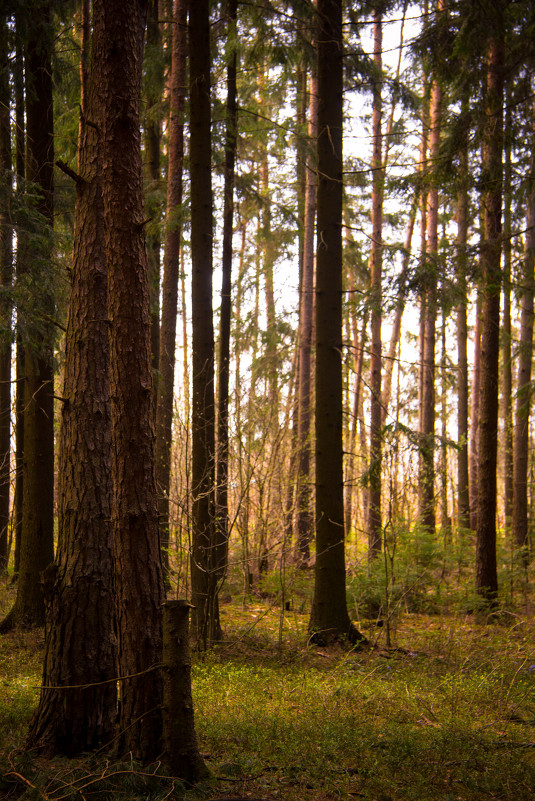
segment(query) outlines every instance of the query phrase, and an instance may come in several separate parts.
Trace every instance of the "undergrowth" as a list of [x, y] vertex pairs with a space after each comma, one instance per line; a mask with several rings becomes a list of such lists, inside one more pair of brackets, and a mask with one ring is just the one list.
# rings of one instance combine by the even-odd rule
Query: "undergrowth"
[[535, 783], [535, 620], [515, 609], [482, 623], [474, 613], [409, 613], [399, 605], [390, 628], [390, 647], [386, 647], [386, 627], [362, 618], [358, 622], [371, 644], [364, 650], [321, 649], [307, 644], [306, 629], [308, 614], [300, 591], [286, 604], [275, 593], [249, 599], [246, 606], [231, 600], [221, 608], [226, 641], [194, 660], [193, 686], [197, 731], [202, 752], [213, 774], [209, 782], [187, 789], [179, 779], [166, 776], [161, 765], [144, 766], [89, 756], [75, 760], [57, 759], [46, 761], [23, 751], [25, 732], [39, 693], [43, 632], [14, 632], [0, 638], [0, 674], [3, 691], [0, 702], [0, 798], [44, 801], [138, 799], [202, 801], [221, 796], [285, 799], [362, 799], [366, 801], [461, 801], [533, 799]]

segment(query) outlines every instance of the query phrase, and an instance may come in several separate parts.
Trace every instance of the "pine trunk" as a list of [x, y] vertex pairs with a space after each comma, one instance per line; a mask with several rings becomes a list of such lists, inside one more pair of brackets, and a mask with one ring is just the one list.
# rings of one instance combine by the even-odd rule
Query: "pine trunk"
[[382, 398], [381, 394], [382, 352], [381, 330], [382, 326], [382, 236], [384, 181], [382, 159], [382, 133], [381, 129], [382, 113], [382, 18], [380, 13], [374, 10], [374, 78], [372, 83], [373, 97], [372, 132], [373, 142], [372, 167], [373, 174], [372, 197], [372, 229], [370, 263], [371, 283], [370, 292], [371, 314], [370, 359], [370, 424], [369, 499], [367, 528], [368, 538], [368, 559], [372, 560], [380, 553], [382, 544], [382, 521], [381, 512], [382, 472]]
[[[49, 755], [61, 753], [71, 756], [98, 748], [112, 739], [115, 725], [117, 696], [116, 685], [109, 681], [117, 675], [117, 655], [111, 516], [111, 431], [108, 371], [109, 349], [104, 221], [100, 174], [100, 143], [96, 130], [85, 120], [95, 120], [102, 100], [99, 94], [101, 88], [100, 61], [95, 59], [91, 66], [90, 86], [84, 85], [80, 132], [77, 194], [71, 294], [66, 338], [63, 399], [60, 436], [58, 498], [58, 548], [55, 564], [47, 569], [45, 590], [48, 603], [43, 683], [39, 705], [30, 727], [29, 745]], [[102, 28], [94, 26], [93, 47], [97, 53], [101, 51]], [[88, 2], [82, 7], [88, 17]]]
[[161, 607], [163, 599], [163, 585], [159, 551], [157, 501], [154, 468], [153, 392], [151, 359], [149, 281], [145, 248], [142, 171], [139, 107], [146, 1], [126, 5], [119, 0], [94, 0], [95, 25], [104, 25], [102, 51], [93, 54], [102, 61], [102, 110], [98, 117], [102, 132], [101, 146], [110, 329], [110, 394], [111, 398], [113, 499], [111, 521], [113, 527], [119, 647], [120, 707], [117, 747], [120, 754], [130, 753], [135, 760], [150, 761], [161, 752], [162, 714], [162, 683], [159, 671], [154, 669], [161, 661]]
[[342, 363], [342, 229], [343, 165], [342, 158], [343, 90], [342, 0], [318, 0], [318, 27], [317, 36], [318, 58], [318, 162], [316, 320], [316, 403], [315, 418], [316, 440], [316, 556], [314, 593], [309, 628], [322, 643], [346, 637], [353, 641], [361, 638], [349, 619], [346, 595], [343, 482]]
[[212, 215], [210, 73], [210, 33], [208, 0], [197, 0], [189, 5], [190, 108], [191, 242], [192, 264], [192, 377], [193, 387], [192, 410], [192, 494], [193, 498], [191, 572], [193, 615], [193, 631], [199, 644], [205, 647], [207, 640], [220, 635], [213, 570], [213, 553], [215, 518], [214, 500], [215, 468], [214, 342], [212, 296]]
[[485, 127], [483, 133], [483, 171], [486, 189], [483, 199], [484, 209], [484, 239], [482, 243], [480, 262], [483, 298], [481, 321], [481, 365], [479, 405], [478, 472], [476, 558], [476, 590], [483, 599], [494, 603], [498, 591], [496, 553], [497, 457], [500, 298], [502, 280], [500, 260], [501, 248], [503, 109], [503, 74], [504, 60], [503, 15], [498, 7], [491, 22], [488, 53]]
[[182, 215], [184, 141], [184, 112], [186, 88], [187, 0], [175, 0], [173, 8], [173, 20], [171, 70], [169, 93], [170, 108], [168, 130], [169, 139], [168, 148], [167, 202], [162, 300], [156, 421], [156, 477], [158, 493], [160, 542], [165, 584], [169, 587], [170, 504], [172, 434], [178, 293]]

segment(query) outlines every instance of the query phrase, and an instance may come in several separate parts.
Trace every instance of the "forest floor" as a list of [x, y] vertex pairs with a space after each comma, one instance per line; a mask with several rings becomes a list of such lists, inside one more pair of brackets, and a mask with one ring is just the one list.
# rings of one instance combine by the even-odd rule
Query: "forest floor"
[[[45, 761], [23, 752], [25, 732], [38, 696], [44, 631], [14, 632], [0, 637], [0, 797], [47, 801], [123, 799], [182, 799], [200, 801], [223, 797], [299, 800], [427, 801], [532, 800], [535, 796], [535, 618], [515, 612], [500, 615], [493, 623], [477, 622], [473, 615], [401, 614], [394, 619], [387, 648], [387, 627], [360, 622], [371, 645], [361, 650], [324, 649], [306, 643], [307, 611], [286, 609], [252, 598], [248, 604], [229, 602], [221, 607], [225, 641], [206, 654], [194, 656], [193, 691], [199, 745], [214, 778], [186, 791], [179, 781], [161, 775], [158, 766], [145, 767], [93, 757]], [[9, 606], [12, 590], [0, 583], [0, 615]]]

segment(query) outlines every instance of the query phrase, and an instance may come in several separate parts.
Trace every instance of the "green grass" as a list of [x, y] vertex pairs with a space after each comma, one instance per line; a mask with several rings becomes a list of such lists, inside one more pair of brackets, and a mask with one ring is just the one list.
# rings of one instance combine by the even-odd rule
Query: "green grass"
[[[510, 614], [489, 625], [479, 624], [473, 616], [397, 614], [392, 648], [385, 649], [385, 630], [362, 622], [374, 647], [357, 652], [306, 646], [307, 611], [289, 611], [281, 618], [278, 606], [257, 601], [246, 608], [232, 602], [222, 607], [226, 642], [194, 662], [193, 688], [199, 745], [214, 775], [212, 780], [184, 793], [191, 801], [223, 795], [285, 799], [362, 799], [366, 801], [532, 800], [535, 786], [535, 620]], [[65, 799], [156, 799], [184, 797], [183, 785], [161, 776], [161, 770], [92, 758], [44, 761], [21, 753], [26, 727], [36, 702], [43, 632], [13, 633], [0, 638], [0, 673], [3, 693], [0, 703], [0, 772], [10, 775], [0, 785], [0, 797], [59, 801]]]

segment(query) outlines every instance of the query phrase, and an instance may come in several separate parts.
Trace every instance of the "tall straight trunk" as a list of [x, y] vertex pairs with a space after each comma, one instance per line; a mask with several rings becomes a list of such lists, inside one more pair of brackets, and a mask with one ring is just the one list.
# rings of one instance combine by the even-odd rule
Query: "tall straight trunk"
[[[438, 180], [432, 175], [428, 195], [427, 207], [426, 260], [423, 295], [424, 301], [421, 403], [420, 441], [419, 492], [419, 514], [420, 522], [432, 537], [435, 532], [435, 469], [434, 465], [435, 453], [435, 361], [438, 265], [438, 225], [439, 201]], [[430, 105], [429, 157], [431, 164], [431, 171], [435, 169], [439, 155], [442, 102], [442, 91], [437, 79], [433, 78], [431, 83]], [[439, 1], [436, 10], [441, 10], [443, 4]]]
[[142, 761], [153, 760], [161, 751], [162, 715], [162, 679], [155, 667], [161, 662], [161, 607], [163, 599], [163, 585], [159, 551], [157, 497], [155, 480], [152, 366], [151, 361], [149, 285], [145, 246], [142, 169], [139, 109], [146, 2], [125, 4], [118, 0], [94, 0], [94, 26], [103, 25], [102, 49], [94, 52], [93, 57], [102, 61], [102, 110], [97, 117], [101, 130], [102, 184], [106, 233], [106, 253], [108, 272], [108, 303], [110, 326], [110, 382], [112, 437], [112, 469], [113, 491], [111, 521], [113, 531], [119, 648], [119, 675], [132, 677], [121, 680], [117, 749]]
[[[312, 395], [312, 354], [314, 299], [314, 244], [317, 190], [317, 180], [315, 158], [310, 154], [306, 163], [304, 224], [303, 262], [300, 291], [299, 346], [299, 376], [297, 396], [298, 412], [297, 440], [298, 444], [297, 467], [298, 473], [297, 510], [296, 523], [299, 558], [303, 563], [310, 558], [310, 545], [313, 535], [313, 523], [311, 475], [311, 417]], [[308, 133], [311, 146], [315, 146], [317, 138], [318, 109], [317, 82], [316, 74], [312, 74], [310, 82], [309, 97], [309, 120]]]
[[[24, 441], [24, 377], [25, 373], [24, 356], [24, 349], [20, 327], [20, 320], [17, 324], [16, 351], [15, 426], [15, 489], [13, 503], [13, 528], [15, 540], [14, 567], [14, 578], [18, 577], [20, 561], [20, 540], [22, 528]], [[17, 33], [16, 41], [14, 84], [15, 102], [15, 116], [16, 130], [15, 137], [17, 189], [20, 194], [23, 190], [25, 175], [25, 152], [26, 146], [24, 100], [24, 58], [19, 16], [16, 16], [15, 25]], [[22, 232], [19, 232], [16, 257], [16, 278], [18, 282], [24, 271], [21, 242]]]
[[484, 600], [495, 602], [498, 590], [496, 552], [497, 456], [500, 296], [502, 280], [500, 260], [501, 254], [502, 173], [504, 52], [503, 13], [499, 4], [495, 9], [490, 22], [487, 69], [486, 114], [483, 135], [483, 173], [485, 177], [484, 206], [484, 238], [481, 248], [480, 262], [483, 298], [481, 324], [481, 368], [479, 402], [478, 472], [476, 556], [476, 591]]
[[320, 643], [347, 637], [354, 642], [362, 638], [349, 619], [346, 595], [343, 491], [342, 358], [342, 230], [343, 165], [342, 154], [343, 122], [343, 53], [341, 0], [318, 0], [317, 31], [318, 65], [318, 187], [317, 210], [316, 343], [316, 401], [315, 418], [316, 440], [316, 557], [314, 593], [309, 627]]
[[216, 529], [215, 558], [216, 580], [220, 583], [224, 578], [227, 566], [229, 529], [229, 432], [228, 428], [229, 407], [230, 347], [232, 265], [233, 242], [235, 165], [237, 141], [237, 88], [236, 84], [237, 64], [236, 38], [237, 0], [228, 0], [226, 11], [228, 30], [228, 40], [233, 43], [227, 73], [226, 126], [224, 184], [223, 235], [222, 272], [218, 380], [217, 419], [216, 492]]
[[353, 343], [356, 354], [354, 358], [354, 368], [355, 372], [353, 398], [353, 406], [350, 426], [348, 454], [347, 453], [344, 510], [344, 527], [346, 539], [349, 535], [352, 528], [353, 512], [354, 476], [354, 468], [357, 440], [357, 433], [363, 386], [362, 379], [365, 347], [367, 335], [368, 317], [368, 311], [366, 308], [361, 325], [360, 333], [354, 320]]
[[[44, 322], [30, 331], [31, 344], [25, 344], [25, 420], [24, 485], [19, 577], [16, 600], [13, 608], [0, 626], [0, 630], [6, 630], [14, 625], [37, 626], [44, 624], [45, 606], [39, 575], [53, 561], [54, 441], [54, 380], [53, 357], [54, 332], [52, 323]], [[52, 49], [51, 11], [49, 2], [40, 2], [34, 9], [28, 27], [26, 62], [26, 109], [27, 133], [26, 178], [40, 194], [35, 207], [41, 216], [42, 243], [39, 254], [44, 269], [49, 270], [52, 251], [52, 232], [54, 211], [53, 160]], [[43, 318], [52, 318], [54, 313], [54, 300], [49, 281], [44, 281], [38, 307]]]
[[160, 541], [165, 583], [169, 587], [170, 503], [171, 458], [175, 357], [182, 212], [184, 143], [184, 112], [186, 88], [187, 10], [187, 0], [174, 0], [173, 17], [171, 70], [169, 92], [169, 126], [167, 193], [167, 203], [162, 292], [162, 303], [156, 420], [156, 476], [158, 495]]
[[369, 476], [369, 499], [367, 528], [368, 542], [368, 559], [373, 560], [381, 551], [382, 537], [381, 501], [382, 447], [382, 398], [381, 393], [382, 347], [381, 335], [382, 323], [382, 235], [384, 179], [382, 159], [382, 19], [380, 11], [373, 10], [374, 24], [374, 77], [372, 83], [373, 94], [372, 133], [373, 143], [372, 166], [373, 175], [372, 184], [372, 229], [370, 263], [370, 292], [371, 314], [370, 359], [370, 449]]
[[481, 319], [483, 299], [482, 291], [478, 285], [477, 289], [474, 334], [473, 332], [474, 347], [470, 400], [470, 426], [469, 451], [470, 520], [470, 528], [474, 533], [477, 529], [478, 501], [478, 464], [479, 418], [480, 387], [481, 379]]
[[513, 469], [513, 501], [512, 518], [514, 542], [518, 548], [525, 549], [524, 558], [527, 558], [528, 534], [528, 475], [529, 453], [529, 425], [532, 389], [533, 329], [535, 274], [535, 189], [533, 185], [535, 174], [535, 157], [533, 157], [530, 173], [530, 192], [528, 202], [526, 229], [526, 245], [521, 278], [521, 291], [520, 298], [521, 312], [516, 391], [516, 400], [514, 426]]
[[214, 343], [212, 297], [212, 219], [210, 73], [210, 33], [208, 0], [191, 0], [189, 8], [190, 109], [191, 241], [192, 263], [192, 372], [193, 390], [192, 413], [192, 486], [193, 504], [191, 570], [193, 614], [193, 630], [200, 644], [218, 634], [218, 626], [213, 567], [214, 523], [214, 493], [215, 431], [214, 408]]
[[[468, 378], [467, 343], [468, 336], [467, 319], [467, 244], [469, 220], [468, 215], [468, 191], [464, 178], [460, 177], [462, 182], [457, 194], [457, 219], [456, 262], [457, 284], [459, 298], [456, 311], [457, 359], [457, 418], [458, 440], [457, 463], [457, 508], [458, 516], [457, 523], [460, 532], [464, 532], [470, 528], [470, 492], [468, 446]], [[468, 156], [466, 146], [462, 146], [460, 171], [462, 177], [468, 175]]]
[[[3, 287], [9, 288], [12, 284], [13, 272], [13, 238], [12, 223], [10, 219], [10, 199], [12, 191], [12, 167], [10, 117], [11, 97], [9, 74], [9, 50], [8, 37], [9, 31], [6, 18], [3, 14], [0, 18], [0, 173], [3, 185], [0, 203], [0, 281]], [[8, 531], [10, 519], [10, 475], [11, 395], [11, 355], [12, 345], [11, 328], [12, 305], [9, 299], [9, 293], [0, 301], [0, 505], [0, 573], [6, 570], [9, 556], [8, 547]]]
[[148, 0], [146, 47], [146, 59], [151, 59], [152, 63], [148, 70], [149, 74], [145, 100], [145, 152], [147, 183], [146, 204], [147, 216], [150, 220], [147, 233], [147, 258], [148, 262], [151, 310], [151, 346], [153, 369], [159, 370], [160, 340], [160, 254], [161, 250], [159, 185], [161, 180], [161, 126], [158, 109], [162, 99], [164, 78], [160, 52], [162, 45], [159, 18], [159, 0]]
[[502, 398], [503, 442], [504, 520], [506, 531], [511, 532], [513, 510], [513, 432], [512, 409], [512, 388], [513, 384], [512, 357], [511, 287], [512, 263], [512, 169], [511, 156], [512, 144], [511, 139], [512, 117], [511, 104], [506, 97], [504, 132], [508, 132], [504, 150], [503, 255], [503, 314], [501, 339], [502, 365], [502, 379], [501, 388]]
[[[46, 571], [47, 615], [45, 658], [40, 702], [30, 727], [29, 745], [49, 755], [61, 753], [71, 756], [98, 748], [112, 739], [115, 725], [117, 693], [113, 679], [117, 674], [117, 656], [113, 553], [111, 521], [111, 427], [108, 371], [109, 359], [109, 337], [107, 315], [107, 285], [103, 206], [100, 175], [100, 143], [96, 128], [86, 122], [96, 119], [102, 100], [101, 60], [95, 58], [91, 65], [89, 86], [86, 75], [82, 76], [83, 98], [80, 131], [78, 169], [81, 178], [77, 183], [72, 281], [65, 351], [64, 381], [59, 453], [58, 508], [58, 546], [55, 563]], [[98, 19], [93, 31], [93, 50], [101, 53], [102, 28]], [[89, 25], [89, 1], [85, 0], [82, 9], [85, 32]], [[83, 38], [83, 52], [89, 52], [89, 42]]]

